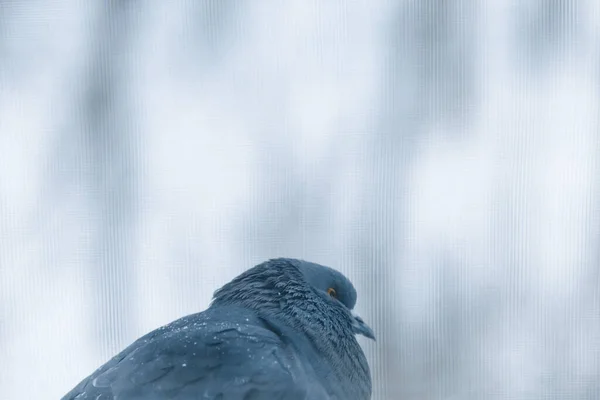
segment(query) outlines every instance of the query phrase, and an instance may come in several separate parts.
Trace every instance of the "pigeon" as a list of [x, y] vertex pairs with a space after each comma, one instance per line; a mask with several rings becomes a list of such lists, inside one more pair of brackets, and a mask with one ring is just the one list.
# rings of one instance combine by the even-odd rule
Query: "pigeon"
[[278, 258], [269, 260], [247, 270], [216, 291], [208, 310], [178, 319], [141, 337], [78, 384], [61, 400], [185, 400], [198, 399], [231, 400], [367, 400], [371, 398], [372, 387], [370, 368], [355, 335], [360, 335], [375, 340], [373, 330], [353, 311], [357, 298], [355, 287], [343, 274], [329, 267], [297, 259]]

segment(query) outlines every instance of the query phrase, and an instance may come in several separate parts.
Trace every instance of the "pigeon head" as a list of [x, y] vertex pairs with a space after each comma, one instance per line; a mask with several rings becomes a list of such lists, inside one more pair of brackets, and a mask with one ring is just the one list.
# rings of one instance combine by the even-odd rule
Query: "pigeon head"
[[357, 298], [357, 293], [352, 283], [341, 273], [331, 268], [317, 264], [309, 262], [297, 260], [293, 260], [292, 262], [302, 273], [306, 281], [320, 294], [340, 302], [350, 310], [354, 308]]
[[355, 334], [360, 334], [368, 338], [375, 340], [374, 332], [353, 309], [356, 303], [357, 297], [356, 291], [350, 280], [341, 273], [331, 268], [310, 262], [297, 260], [290, 261], [301, 271], [305, 279], [319, 295], [323, 296], [334, 302], [339, 302], [347, 308], [351, 312], [352, 318], [352, 326]]
[[264, 313], [271, 315], [283, 313], [287, 316], [292, 315], [302, 320], [314, 320], [314, 315], [310, 315], [315, 309], [326, 314], [342, 326], [346, 326], [353, 334], [359, 334], [374, 340], [374, 334], [372, 330], [353, 310], [357, 300], [357, 294], [352, 282], [341, 273], [331, 268], [302, 260], [280, 258], [267, 261], [246, 271], [215, 292], [212, 305], [235, 305], [256, 310], [259, 314]]

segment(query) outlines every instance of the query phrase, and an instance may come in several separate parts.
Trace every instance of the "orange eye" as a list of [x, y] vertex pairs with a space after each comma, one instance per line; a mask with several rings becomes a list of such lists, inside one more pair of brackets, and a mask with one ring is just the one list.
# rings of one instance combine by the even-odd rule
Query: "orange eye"
[[334, 298], [337, 298], [337, 294], [334, 288], [328, 288], [327, 292], [328, 294], [329, 295]]

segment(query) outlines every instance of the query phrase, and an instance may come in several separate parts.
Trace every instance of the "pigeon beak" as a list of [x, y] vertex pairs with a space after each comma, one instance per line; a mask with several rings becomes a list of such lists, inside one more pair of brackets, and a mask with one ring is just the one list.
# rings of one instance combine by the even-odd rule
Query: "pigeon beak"
[[355, 334], [360, 334], [364, 336], [373, 340], [376, 340], [374, 334], [373, 330], [367, 325], [359, 315], [352, 311], [353, 321], [353, 330]]

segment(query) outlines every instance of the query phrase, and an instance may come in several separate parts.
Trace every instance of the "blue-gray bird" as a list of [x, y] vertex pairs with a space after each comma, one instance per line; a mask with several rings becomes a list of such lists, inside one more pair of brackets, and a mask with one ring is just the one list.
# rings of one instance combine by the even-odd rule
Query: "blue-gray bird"
[[281, 399], [292, 400], [366, 400], [371, 398], [371, 379], [369, 366], [355, 335], [359, 333], [374, 340], [373, 331], [353, 311], [357, 298], [356, 289], [345, 276], [331, 268], [301, 260], [280, 258], [267, 261], [246, 271], [216, 291], [210, 306], [206, 311], [184, 317], [143, 336], [94, 372], [63, 397], [63, 400], [160, 400], [166, 399], [273, 400]]

